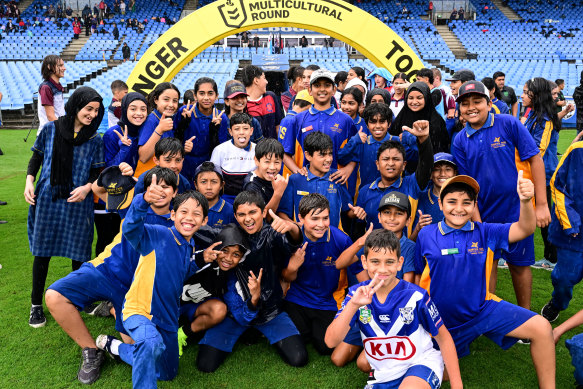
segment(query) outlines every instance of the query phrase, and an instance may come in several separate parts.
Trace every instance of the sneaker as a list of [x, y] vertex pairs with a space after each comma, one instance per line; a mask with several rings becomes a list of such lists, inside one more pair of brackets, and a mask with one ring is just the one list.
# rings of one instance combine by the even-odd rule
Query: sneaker
[[517, 343], [525, 345], [530, 345], [531, 342], [530, 339], [519, 339]]
[[179, 357], [181, 357], [183, 353], [183, 348], [187, 346], [187, 336], [184, 332], [182, 327], [180, 327], [177, 334], [179, 350]]
[[46, 322], [46, 319], [42, 306], [33, 306], [32, 308], [31, 306], [29, 321], [29, 325], [34, 328], [39, 328], [45, 326]]
[[550, 322], [554, 322], [558, 317], [561, 311], [553, 306], [551, 301], [549, 301], [541, 310], [541, 315]]
[[98, 308], [99, 304], [95, 303], [94, 303], [86, 305], [83, 309], [83, 313], [84, 312], [89, 315], [94, 315], [95, 310]]
[[501, 268], [508, 268], [506, 261], [503, 259], [499, 259], [498, 262], [498, 267]]
[[111, 315], [110, 311], [114, 304], [109, 301], [103, 301], [93, 309], [93, 311], [88, 314], [95, 316], [102, 317], [106, 317], [111, 316]]
[[104, 352], [100, 350], [93, 348], [84, 348], [82, 352], [82, 360], [81, 365], [79, 369], [77, 378], [81, 383], [86, 384], [91, 384], [95, 382], [100, 376], [100, 368], [104, 361], [105, 357]]
[[121, 361], [121, 359], [119, 355], [118, 354], [114, 354], [111, 349], [112, 343], [112, 342], [116, 341], [121, 343], [120, 341], [113, 336], [101, 334], [96, 339], [96, 345], [98, 349], [105, 351], [109, 354], [110, 357], [117, 361]]

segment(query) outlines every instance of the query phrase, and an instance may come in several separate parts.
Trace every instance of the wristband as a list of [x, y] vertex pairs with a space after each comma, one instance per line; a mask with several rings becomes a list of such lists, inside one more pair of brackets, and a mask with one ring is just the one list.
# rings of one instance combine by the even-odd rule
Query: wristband
[[155, 129], [154, 132], [155, 133], [159, 136], [162, 137], [162, 134], [158, 133]]

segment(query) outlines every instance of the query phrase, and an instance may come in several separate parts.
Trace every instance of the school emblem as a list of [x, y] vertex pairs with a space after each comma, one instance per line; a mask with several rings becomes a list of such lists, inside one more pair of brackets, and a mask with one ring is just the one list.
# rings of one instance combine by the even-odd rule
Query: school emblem
[[505, 147], [506, 145], [506, 141], [501, 141], [500, 137], [495, 137], [492, 143], [491, 142], [491, 147], [494, 148], [498, 148]]
[[359, 308], [359, 319], [361, 323], [366, 324], [370, 323], [372, 319], [372, 314], [370, 309], [369, 309], [365, 306]]
[[404, 323], [405, 324], [410, 324], [414, 320], [413, 307], [405, 307], [403, 308], [399, 308], [400, 313], [400, 317]]
[[219, 6], [218, 9], [225, 25], [232, 28], [238, 28], [242, 26], [247, 20], [247, 16], [243, 1], [244, 0], [227, 0], [226, 3]]
[[108, 189], [115, 189], [117, 185], [117, 183], [112, 183], [108, 185]]

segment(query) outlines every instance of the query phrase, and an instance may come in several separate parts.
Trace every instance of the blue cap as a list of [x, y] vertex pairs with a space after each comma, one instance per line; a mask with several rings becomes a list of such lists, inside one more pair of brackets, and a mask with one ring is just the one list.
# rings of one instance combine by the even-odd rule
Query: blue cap
[[451, 154], [443, 152], [441, 152], [434, 155], [434, 165], [438, 163], [439, 162], [448, 162], [452, 165], [457, 168], [457, 166]]

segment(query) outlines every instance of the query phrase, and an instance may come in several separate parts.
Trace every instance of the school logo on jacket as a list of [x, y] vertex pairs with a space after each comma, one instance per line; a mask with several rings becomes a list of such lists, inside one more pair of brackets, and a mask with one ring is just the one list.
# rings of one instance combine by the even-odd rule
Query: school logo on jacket
[[246, 22], [247, 18], [247, 14], [244, 5], [243, 0], [227, 0], [226, 2], [218, 7], [218, 9], [225, 25], [232, 28], [239, 28]]
[[402, 308], [399, 308], [400, 313], [400, 317], [404, 323], [405, 324], [409, 324], [413, 322], [414, 318], [413, 307], [406, 307]]

